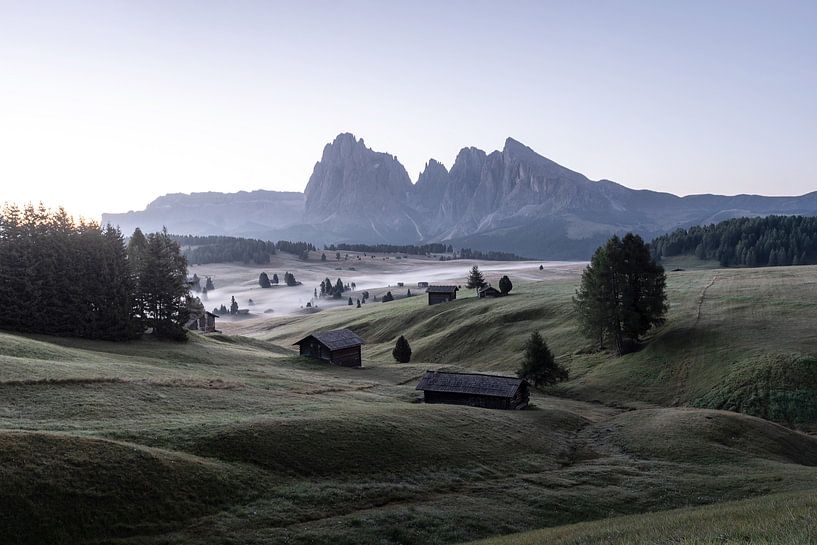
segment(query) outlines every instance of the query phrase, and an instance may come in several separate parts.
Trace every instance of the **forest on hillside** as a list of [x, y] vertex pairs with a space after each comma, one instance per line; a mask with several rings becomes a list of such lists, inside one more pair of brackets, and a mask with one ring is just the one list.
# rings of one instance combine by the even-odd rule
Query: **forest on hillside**
[[186, 262], [177, 244], [164, 232], [145, 235], [137, 228], [126, 246], [121, 231], [109, 225], [103, 227], [94, 222], [76, 221], [63, 209], [53, 211], [29, 205], [22, 209], [9, 205], [0, 211], [0, 306], [0, 330], [111, 340], [136, 339], [149, 329], [158, 337], [182, 340], [187, 336], [183, 326], [187, 319], [189, 306]]
[[695, 256], [702, 260], [717, 260], [721, 266], [773, 266], [817, 264], [817, 217], [791, 216], [774, 216], [730, 219], [716, 224], [679, 229], [671, 233], [655, 238], [651, 243], [653, 255], [657, 258], [685, 255]]
[[214, 235], [210, 236], [171, 235], [172, 239], [179, 244], [188, 263], [198, 265], [214, 263], [225, 263], [240, 262], [246, 264], [268, 264], [272, 255], [276, 254], [276, 248], [273, 242], [256, 239]]

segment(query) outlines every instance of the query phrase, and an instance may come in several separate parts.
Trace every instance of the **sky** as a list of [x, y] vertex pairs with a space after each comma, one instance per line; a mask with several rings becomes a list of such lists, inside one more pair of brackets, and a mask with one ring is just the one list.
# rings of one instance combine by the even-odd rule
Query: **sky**
[[161, 194], [192, 191], [303, 190], [325, 144], [341, 132], [352, 132], [374, 149], [396, 155], [414, 181], [429, 157], [450, 167], [462, 146], [499, 150], [509, 135], [549, 158], [593, 178], [683, 195], [700, 193], [794, 195], [817, 189], [817, 2], [493, 1], [206, 1], [0, 1], [0, 201], [42, 202], [93, 218], [104, 212], [139, 210]]

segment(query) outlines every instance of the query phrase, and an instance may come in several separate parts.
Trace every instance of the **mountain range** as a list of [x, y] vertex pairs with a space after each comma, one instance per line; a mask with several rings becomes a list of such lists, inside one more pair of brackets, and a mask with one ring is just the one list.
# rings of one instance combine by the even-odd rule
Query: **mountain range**
[[344, 242], [379, 243], [447, 242], [457, 247], [508, 251], [534, 258], [555, 259], [585, 259], [611, 234], [633, 231], [648, 239], [680, 227], [711, 223], [735, 217], [780, 214], [817, 215], [817, 192], [795, 197], [695, 195], [680, 197], [667, 193], [632, 189], [608, 180], [593, 181], [544, 157], [510, 137], [502, 149], [490, 153], [471, 147], [461, 149], [450, 170], [436, 160], [430, 159], [414, 185], [402, 164], [393, 155], [368, 149], [363, 140], [345, 132], [326, 145], [303, 193], [264, 191], [221, 193], [170, 194], [156, 199], [143, 211], [103, 215], [102, 222], [119, 225], [127, 235], [136, 225], [147, 231], [165, 227], [177, 234], [220, 234], [261, 238], [307, 240], [318, 244]]

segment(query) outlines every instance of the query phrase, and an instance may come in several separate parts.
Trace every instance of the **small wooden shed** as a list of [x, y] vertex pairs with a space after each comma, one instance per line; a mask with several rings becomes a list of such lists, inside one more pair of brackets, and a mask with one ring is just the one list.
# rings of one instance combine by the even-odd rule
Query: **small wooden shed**
[[499, 290], [489, 285], [482, 288], [478, 291], [479, 298], [494, 297], [500, 297], [503, 295]]
[[472, 373], [458, 373], [434, 371], [427, 371], [415, 388], [424, 391], [424, 399], [426, 403], [437, 403], [454, 404], [496, 409], [524, 409], [529, 404], [530, 385], [523, 379], [513, 377]]
[[219, 316], [213, 313], [205, 311], [203, 315], [199, 317], [198, 322], [198, 328], [202, 331], [208, 333], [216, 332], [215, 321]]
[[459, 288], [453, 285], [441, 285], [439, 286], [428, 286], [427, 290], [428, 298], [428, 304], [432, 305], [451, 301], [456, 299], [456, 293]]
[[366, 342], [353, 332], [347, 329], [339, 329], [316, 332], [294, 343], [299, 346], [301, 356], [324, 360], [336, 365], [347, 367], [362, 367], [362, 359], [361, 346]]

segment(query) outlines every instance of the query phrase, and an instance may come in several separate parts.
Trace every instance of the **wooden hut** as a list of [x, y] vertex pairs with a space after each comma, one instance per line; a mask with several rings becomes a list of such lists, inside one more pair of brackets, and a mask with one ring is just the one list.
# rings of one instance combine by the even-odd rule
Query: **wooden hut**
[[494, 297], [500, 297], [503, 295], [499, 290], [489, 285], [482, 288], [478, 291], [479, 298]]
[[316, 332], [300, 340], [294, 344], [299, 346], [301, 356], [324, 360], [328, 361], [333, 364], [348, 367], [362, 367], [361, 345], [366, 342], [353, 332], [347, 329], [339, 329]]
[[428, 304], [432, 305], [451, 301], [456, 299], [456, 292], [460, 289], [456, 286], [450, 285], [443, 285], [439, 286], [428, 286], [427, 290], [428, 298]]
[[198, 329], [206, 333], [216, 332], [215, 321], [219, 316], [213, 313], [205, 311], [203, 315], [199, 317], [198, 322]]
[[201, 331], [207, 333], [217, 332], [215, 325], [215, 319], [220, 317], [213, 313], [205, 311], [203, 314], [191, 316], [190, 320], [186, 324], [186, 329], [193, 331]]
[[454, 404], [496, 409], [523, 409], [528, 406], [530, 389], [529, 384], [523, 379], [505, 376], [470, 373], [460, 373], [427, 371], [415, 388], [424, 391], [424, 399], [426, 403], [437, 403]]

